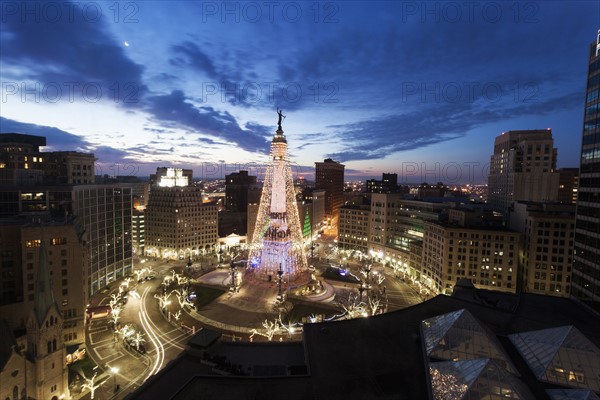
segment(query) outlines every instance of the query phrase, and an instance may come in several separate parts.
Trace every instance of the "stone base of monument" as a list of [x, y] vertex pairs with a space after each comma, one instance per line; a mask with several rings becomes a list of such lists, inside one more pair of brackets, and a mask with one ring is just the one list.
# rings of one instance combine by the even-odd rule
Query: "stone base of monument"
[[[244, 273], [244, 282], [247, 284], [265, 285], [266, 284], [277, 286], [278, 278], [277, 272], [271, 273], [257, 271], [249, 269]], [[284, 273], [282, 277], [282, 289], [288, 290], [288, 289], [293, 289], [307, 284], [311, 279], [311, 274], [307, 271], [302, 271], [290, 276]]]

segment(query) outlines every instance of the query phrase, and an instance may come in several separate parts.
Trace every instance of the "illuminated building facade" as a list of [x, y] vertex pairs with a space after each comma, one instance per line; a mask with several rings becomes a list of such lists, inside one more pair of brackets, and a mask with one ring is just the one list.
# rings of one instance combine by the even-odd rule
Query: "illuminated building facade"
[[452, 294], [457, 281], [467, 278], [476, 288], [507, 292], [516, 293], [519, 262], [520, 238], [520, 233], [507, 230], [503, 228], [463, 226], [443, 223], [432, 223], [426, 222], [424, 228], [422, 270], [421, 282], [435, 293]]
[[250, 264], [262, 279], [272, 279], [280, 269], [289, 277], [305, 270], [307, 266], [307, 260], [302, 248], [302, 229], [300, 223], [292, 174], [289, 162], [287, 147], [287, 141], [281, 126], [281, 116], [279, 126], [273, 138], [270, 151], [270, 162], [267, 168], [263, 185], [263, 189], [252, 239], [252, 246], [250, 254]]
[[557, 153], [550, 128], [539, 130], [522, 130], [505, 132], [495, 138], [494, 152], [491, 157], [490, 172], [488, 179], [488, 203], [492, 206], [493, 210], [506, 215], [511, 204], [516, 201], [552, 202], [557, 200], [559, 175], [556, 171]]
[[150, 256], [172, 259], [181, 259], [198, 256], [203, 250], [209, 250], [217, 243], [218, 235], [218, 211], [216, 203], [212, 202], [203, 203], [201, 187], [189, 186], [192, 177], [185, 170], [172, 168], [159, 168], [156, 175], [156, 179], [150, 193], [150, 198], [144, 214], [146, 227], [145, 232], [145, 253]]
[[338, 216], [338, 210], [344, 203], [344, 165], [331, 159], [325, 159], [324, 161], [315, 163], [315, 188], [325, 190], [325, 217], [330, 227], [337, 231]]
[[83, 185], [73, 187], [73, 212], [78, 218], [87, 235], [89, 249], [88, 282], [90, 295], [101, 289], [111, 282], [131, 274], [132, 270], [132, 199], [131, 188], [123, 184], [114, 185]]
[[340, 249], [355, 249], [367, 253], [368, 247], [370, 208], [368, 205], [346, 205], [339, 208], [339, 222], [338, 245]]
[[516, 202], [510, 216], [510, 228], [518, 231], [524, 234], [520, 261], [521, 267], [520, 287], [522, 291], [539, 294], [558, 296], [569, 296], [571, 273], [573, 259], [573, 246], [575, 226], [575, 206], [571, 204]]

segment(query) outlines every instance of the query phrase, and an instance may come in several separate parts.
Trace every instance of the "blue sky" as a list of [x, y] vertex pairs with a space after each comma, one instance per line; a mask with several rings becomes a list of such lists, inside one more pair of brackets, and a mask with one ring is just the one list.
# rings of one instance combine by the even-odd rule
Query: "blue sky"
[[354, 1], [332, 2], [195, 2], [188, 1], [60, 2], [3, 2], [1, 6], [0, 52], [1, 96], [0, 131], [47, 135], [49, 149], [93, 151], [98, 158], [98, 173], [148, 175], [159, 165], [193, 168], [197, 178], [216, 177], [243, 167], [255, 171], [267, 161], [268, 146], [277, 123], [276, 107], [284, 109], [284, 126], [295, 171], [310, 176], [314, 162], [329, 156], [346, 164], [347, 177], [379, 176], [382, 172], [398, 172], [401, 181], [484, 183], [495, 136], [507, 130], [552, 128], [558, 153], [558, 167], [578, 166], [589, 46], [600, 27], [600, 4], [592, 1], [496, 2], [368, 2]]

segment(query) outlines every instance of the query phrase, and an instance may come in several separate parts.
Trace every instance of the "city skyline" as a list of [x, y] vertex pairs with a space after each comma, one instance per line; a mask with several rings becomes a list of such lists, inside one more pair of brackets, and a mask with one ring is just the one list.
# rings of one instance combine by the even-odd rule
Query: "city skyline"
[[2, 104], [0, 131], [47, 136], [47, 150], [76, 150], [92, 152], [98, 157], [97, 173], [148, 176], [158, 165], [192, 168], [196, 178], [221, 177], [236, 170], [267, 164], [269, 140], [276, 128], [275, 107], [284, 109], [283, 129], [294, 144], [290, 149], [294, 172], [311, 177], [315, 162], [330, 157], [345, 164], [348, 178], [380, 177], [382, 172], [399, 173], [399, 183], [435, 182], [485, 184], [494, 137], [507, 130], [551, 128], [558, 151], [558, 168], [579, 166], [588, 46], [597, 32], [598, 5], [590, 2], [534, 3], [458, 3], [384, 2], [182, 3], [10, 3], [2, 5]]

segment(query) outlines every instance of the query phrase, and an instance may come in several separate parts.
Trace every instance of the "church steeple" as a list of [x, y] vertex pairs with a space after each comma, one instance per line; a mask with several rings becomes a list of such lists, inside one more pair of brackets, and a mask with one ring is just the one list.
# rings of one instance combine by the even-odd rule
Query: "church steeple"
[[54, 297], [51, 283], [47, 257], [47, 253], [44, 240], [42, 240], [39, 253], [39, 262], [37, 274], [37, 279], [35, 288], [34, 307], [34, 311], [38, 325], [41, 325], [45, 319], [50, 308], [55, 306], [58, 310]]
[[38, 384], [31, 388], [32, 392], [28, 392], [28, 398], [45, 399], [70, 398], [68, 383], [68, 370], [65, 363], [66, 357], [66, 351], [63, 340], [63, 319], [59, 308], [55, 301], [50, 276], [48, 255], [42, 233], [39, 252], [37, 273], [33, 305], [27, 325], [27, 335], [28, 357], [32, 363], [31, 379]]

